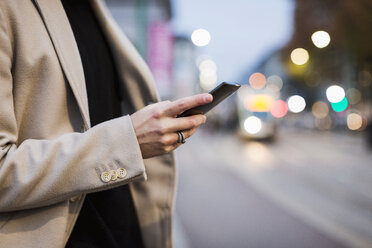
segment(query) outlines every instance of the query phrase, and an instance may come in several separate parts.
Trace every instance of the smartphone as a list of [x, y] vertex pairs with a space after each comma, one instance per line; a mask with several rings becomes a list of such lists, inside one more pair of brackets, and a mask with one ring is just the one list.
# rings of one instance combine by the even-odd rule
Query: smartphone
[[217, 105], [231, 95], [240, 88], [241, 85], [234, 83], [233, 84], [229, 83], [223, 82], [211, 91], [209, 92], [213, 97], [213, 101], [210, 103], [203, 105], [198, 106], [185, 111], [181, 114], [176, 117], [183, 117], [200, 114], [206, 114], [206, 113]]

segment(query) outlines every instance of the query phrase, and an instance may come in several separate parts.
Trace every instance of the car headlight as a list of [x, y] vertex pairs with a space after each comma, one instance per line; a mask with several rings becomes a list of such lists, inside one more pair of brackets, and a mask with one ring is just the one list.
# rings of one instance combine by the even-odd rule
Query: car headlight
[[246, 118], [244, 122], [244, 129], [245, 129], [247, 133], [251, 134], [255, 134], [259, 132], [260, 131], [262, 127], [262, 123], [260, 119], [259, 118], [254, 116], [249, 116], [251, 117]]

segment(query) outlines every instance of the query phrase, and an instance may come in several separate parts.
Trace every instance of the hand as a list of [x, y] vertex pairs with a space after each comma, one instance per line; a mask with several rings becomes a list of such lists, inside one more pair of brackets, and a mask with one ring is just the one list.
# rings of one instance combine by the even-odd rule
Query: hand
[[175, 118], [181, 113], [191, 108], [209, 103], [214, 99], [211, 94], [200, 94], [193, 96], [182, 98], [173, 102], [169, 101], [165, 101], [149, 105], [131, 115], [132, 122], [141, 150], [143, 158], [148, 158], [164, 154], [172, 151], [179, 146], [177, 131], [183, 131], [185, 138], [187, 138], [194, 134], [198, 127], [206, 121], [206, 117], [203, 115], [196, 115], [179, 118]]

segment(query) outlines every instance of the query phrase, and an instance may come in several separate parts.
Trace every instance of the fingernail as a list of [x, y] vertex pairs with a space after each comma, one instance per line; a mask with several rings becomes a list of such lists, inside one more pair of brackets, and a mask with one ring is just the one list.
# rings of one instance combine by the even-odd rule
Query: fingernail
[[212, 99], [212, 95], [208, 94], [205, 96], [204, 97], [204, 101], [206, 102], [210, 102]]

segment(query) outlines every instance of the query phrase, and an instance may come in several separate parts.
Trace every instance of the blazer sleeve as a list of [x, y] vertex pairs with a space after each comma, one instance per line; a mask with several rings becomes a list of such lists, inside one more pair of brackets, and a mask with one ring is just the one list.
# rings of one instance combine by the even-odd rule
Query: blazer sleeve
[[18, 144], [18, 133], [14, 107], [12, 71], [12, 42], [7, 22], [3, 16], [0, 8], [0, 212], [4, 212], [45, 206], [69, 199], [78, 195], [113, 188], [127, 183], [133, 180], [146, 178], [145, 169], [139, 145], [129, 116], [125, 116], [102, 123], [83, 133], [69, 133], [52, 140], [44, 140], [28, 139]]

